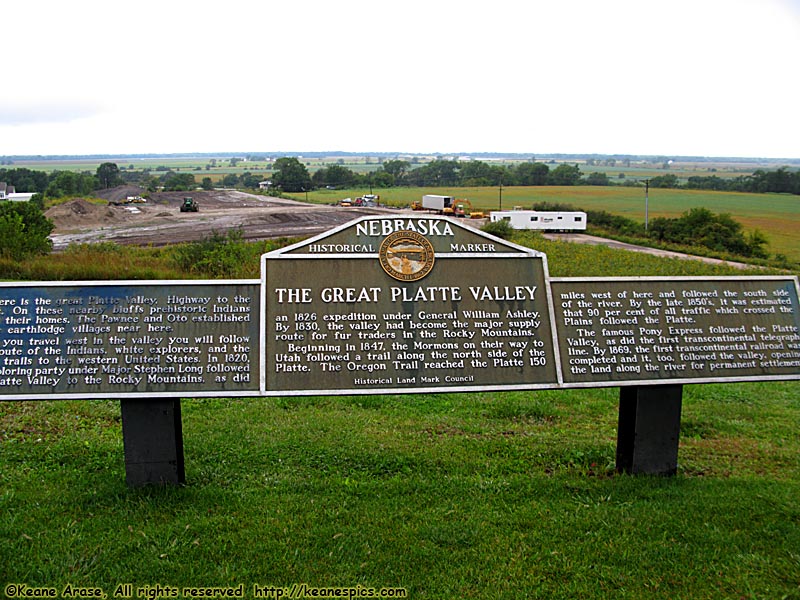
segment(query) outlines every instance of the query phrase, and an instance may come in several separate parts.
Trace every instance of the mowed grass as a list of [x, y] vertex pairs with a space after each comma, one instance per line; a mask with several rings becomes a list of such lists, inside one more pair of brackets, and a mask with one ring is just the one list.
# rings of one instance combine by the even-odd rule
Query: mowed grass
[[796, 598], [800, 592], [800, 443], [796, 434], [800, 406], [797, 383], [686, 386], [679, 473], [675, 478], [631, 477], [614, 474], [616, 389], [595, 390], [324, 398], [183, 400], [187, 487], [126, 489], [118, 407], [116, 401], [0, 404], [3, 437], [0, 458], [0, 559], [3, 582], [62, 588], [67, 584], [101, 587], [110, 597], [116, 585], [244, 586], [251, 598], [253, 584], [405, 588], [410, 598]]
[[[119, 401], [0, 402], [0, 590], [13, 583], [37, 587], [99, 586], [110, 599], [118, 583], [134, 584], [134, 597], [147, 597], [145, 586], [244, 586], [246, 597], [255, 597], [254, 585], [370, 588], [403, 587], [410, 598], [528, 598], [635, 599], [800, 598], [800, 385], [795, 381], [685, 386], [678, 475], [672, 478], [623, 476], [614, 473], [618, 393], [615, 388], [556, 391], [297, 398], [186, 399], [182, 401], [187, 487], [127, 489]], [[694, 275], [718, 273], [717, 267], [550, 241], [546, 247], [553, 275], [681, 274], [685, 264], [697, 265]]]
[[[796, 263], [800, 261], [800, 197], [786, 194], [762, 194], [682, 190], [650, 188], [648, 202], [648, 214], [650, 219], [657, 217], [676, 217], [693, 208], [704, 207], [716, 213], [727, 213], [742, 224], [746, 231], [760, 230], [769, 240], [769, 252], [783, 254]], [[538, 186], [534, 187], [503, 187], [502, 192], [502, 209], [509, 210], [518, 205], [529, 210], [533, 204], [540, 202], [554, 202], [568, 204], [582, 210], [603, 210], [644, 223], [645, 217], [645, 188], [608, 186]], [[484, 188], [397, 188], [373, 190], [381, 195], [381, 201], [393, 206], [408, 206], [414, 201], [419, 201], [424, 194], [431, 193], [469, 199], [476, 209], [497, 210], [501, 207], [500, 189]], [[332, 204], [342, 198], [360, 196], [370, 190], [355, 189], [351, 190], [319, 190], [309, 193], [309, 200]], [[305, 194], [289, 195], [303, 201]]]

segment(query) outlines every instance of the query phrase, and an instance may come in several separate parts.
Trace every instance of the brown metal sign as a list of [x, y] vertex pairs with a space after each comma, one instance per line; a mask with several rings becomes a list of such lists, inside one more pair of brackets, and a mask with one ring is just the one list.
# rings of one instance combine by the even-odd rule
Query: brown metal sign
[[545, 258], [542, 254], [494, 238], [453, 220], [427, 217], [397, 218], [367, 217], [327, 234], [264, 256], [263, 393], [273, 394], [401, 393], [405, 392], [550, 387], [557, 384], [557, 365], [550, 320]]
[[7, 399], [27, 399], [60, 397], [97, 398], [178, 396], [257, 395], [260, 377], [258, 356], [260, 323], [258, 281], [164, 281], [136, 282], [0, 283], [0, 397]]
[[619, 385], [638, 383], [684, 383], [797, 378], [800, 373], [800, 318], [796, 277], [696, 277], [692, 278], [611, 278], [555, 279], [551, 282], [564, 384]]

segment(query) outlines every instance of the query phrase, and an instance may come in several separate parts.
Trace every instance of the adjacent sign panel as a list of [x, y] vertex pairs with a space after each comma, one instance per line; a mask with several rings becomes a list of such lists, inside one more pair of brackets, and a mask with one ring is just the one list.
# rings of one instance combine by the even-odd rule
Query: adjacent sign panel
[[631, 278], [555, 279], [551, 281], [563, 377], [566, 385], [583, 384], [594, 386], [649, 382], [688, 382], [754, 379], [796, 379], [800, 373], [800, 320], [797, 280], [791, 277], [737, 278]]
[[546, 267], [544, 255], [494, 238], [453, 221], [432, 217], [394, 218], [368, 217], [311, 240], [264, 256], [264, 284], [263, 393], [268, 394], [333, 394], [553, 387], [558, 379], [546, 281]]
[[0, 283], [0, 395], [7, 399], [22, 399], [62, 397], [101, 398], [123, 397], [257, 395], [259, 379], [258, 340], [260, 330], [258, 281], [213, 282], [167, 281], [144, 282], [74, 282], [62, 284]]

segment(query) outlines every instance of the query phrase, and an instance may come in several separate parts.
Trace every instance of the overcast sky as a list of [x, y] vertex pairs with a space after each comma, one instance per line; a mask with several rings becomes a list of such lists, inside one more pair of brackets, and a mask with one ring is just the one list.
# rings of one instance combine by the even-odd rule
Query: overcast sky
[[459, 0], [407, 0], [204, 1], [8, 0], [2, 5], [3, 82], [0, 94], [0, 155], [50, 154], [310, 151], [598, 153], [799, 158], [800, 154], [800, 0], [529, 0], [470, 2]]

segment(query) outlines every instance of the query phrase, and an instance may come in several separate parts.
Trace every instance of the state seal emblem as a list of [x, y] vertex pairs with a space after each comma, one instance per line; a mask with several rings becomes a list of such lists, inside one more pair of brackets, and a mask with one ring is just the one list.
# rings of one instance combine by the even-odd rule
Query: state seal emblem
[[414, 231], [402, 230], [388, 235], [381, 244], [379, 250], [379, 258], [381, 266], [386, 273], [396, 280], [410, 282], [417, 281], [425, 277], [431, 272], [434, 262], [434, 248], [430, 241], [422, 235]]

